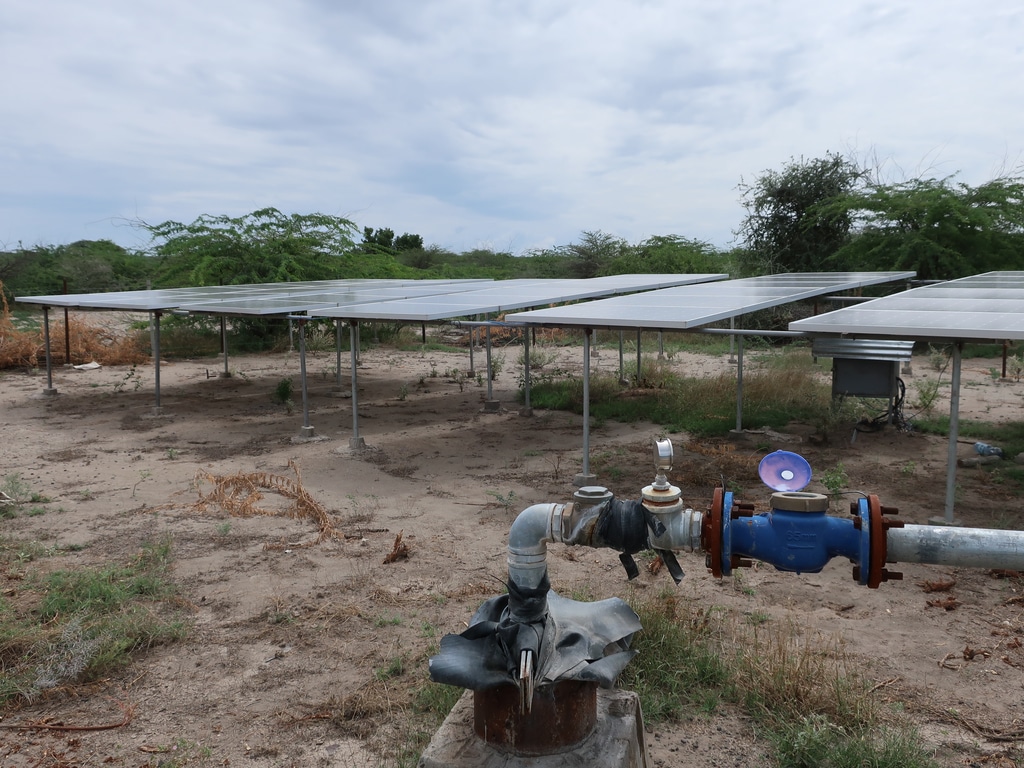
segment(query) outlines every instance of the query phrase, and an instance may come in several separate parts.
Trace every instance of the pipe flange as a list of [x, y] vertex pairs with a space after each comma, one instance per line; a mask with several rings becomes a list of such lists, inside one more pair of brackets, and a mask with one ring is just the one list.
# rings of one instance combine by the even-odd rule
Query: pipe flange
[[878, 495], [870, 494], [867, 498], [869, 528], [870, 550], [868, 570], [867, 586], [872, 589], [877, 589], [885, 579], [884, 568], [887, 556], [887, 545], [886, 528], [882, 515], [882, 508]]
[[723, 574], [722, 567], [722, 538], [724, 495], [724, 489], [720, 487], [715, 487], [711, 506], [701, 522], [701, 533], [700, 544], [706, 555], [706, 565], [714, 577], [721, 578]]

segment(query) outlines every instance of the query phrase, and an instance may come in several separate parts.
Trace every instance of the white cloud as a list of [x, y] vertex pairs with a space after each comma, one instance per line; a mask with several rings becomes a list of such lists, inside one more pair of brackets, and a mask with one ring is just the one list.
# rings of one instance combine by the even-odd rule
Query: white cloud
[[1024, 66], [1024, 18], [1013, 2], [857, 2], [834, 6], [794, 0], [736, 2], [725, 5], [667, 0], [514, 1], [434, 0], [430, 3], [237, 0], [216, 3], [40, 0], [0, 8], [0, 98], [6, 122], [0, 145], [0, 245], [68, 242], [83, 238], [109, 238], [135, 247], [139, 233], [123, 226], [125, 219], [189, 221], [204, 213], [237, 215], [265, 206], [349, 216], [358, 224], [421, 233], [427, 241], [460, 250], [482, 245], [519, 250], [573, 241], [583, 229], [602, 229], [635, 241], [654, 234], [678, 234], [727, 245], [743, 214], [736, 185], [795, 157], [847, 151], [883, 158], [909, 176], [961, 174], [971, 184], [1020, 167], [1024, 123], [1017, 85]]

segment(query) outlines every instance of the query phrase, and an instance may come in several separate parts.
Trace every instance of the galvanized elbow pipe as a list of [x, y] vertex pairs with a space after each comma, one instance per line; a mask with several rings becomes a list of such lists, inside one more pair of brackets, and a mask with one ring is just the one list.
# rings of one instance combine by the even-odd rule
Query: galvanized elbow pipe
[[522, 587], [536, 589], [541, 583], [547, 570], [546, 557], [546, 542], [559, 542], [563, 541], [562, 526], [562, 517], [567, 505], [551, 503], [544, 503], [531, 506], [523, 510], [510, 527], [507, 559], [509, 580]]

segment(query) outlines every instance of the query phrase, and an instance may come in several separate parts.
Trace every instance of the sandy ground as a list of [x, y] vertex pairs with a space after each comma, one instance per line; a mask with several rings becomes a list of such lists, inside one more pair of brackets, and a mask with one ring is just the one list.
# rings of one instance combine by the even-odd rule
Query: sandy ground
[[[162, 765], [377, 766], [401, 727], [408, 691], [426, 677], [426, 658], [443, 633], [460, 632], [480, 601], [500, 592], [508, 527], [518, 511], [535, 502], [568, 502], [581, 464], [581, 419], [573, 414], [540, 411], [522, 416], [514, 397], [517, 349], [504, 350], [506, 364], [493, 389], [501, 411], [485, 412], [486, 387], [444, 375], [452, 368], [468, 368], [468, 354], [376, 350], [361, 355], [359, 425], [367, 449], [351, 451], [351, 399], [336, 394], [331, 353], [309, 359], [312, 440], [299, 440], [303, 412], [276, 404], [270, 395], [283, 377], [298, 379], [298, 357], [290, 353], [231, 358], [231, 378], [221, 378], [218, 358], [163, 364], [161, 414], [153, 414], [153, 367], [56, 371], [57, 397], [43, 398], [44, 377], [17, 372], [0, 373], [0, 467], [51, 499], [44, 514], [2, 520], [3, 535], [65, 549], [53, 568], [130, 559], [144, 541], [172, 537], [175, 577], [195, 624], [188, 641], [147, 652], [129, 669], [79, 697], [38, 703], [7, 714], [0, 732], [0, 766], [150, 766]], [[848, 564], [832, 562], [821, 574], [794, 576], [764, 566], [743, 570], [739, 579], [716, 580], [706, 573], [702, 554], [684, 554], [681, 593], [697, 603], [771, 622], [790, 622], [843, 645], [856, 665], [880, 686], [877, 695], [909, 712], [941, 765], [1017, 765], [1015, 741], [988, 737], [1020, 733], [1024, 698], [1024, 579], [995, 577], [986, 571], [906, 564], [904, 580], [871, 591], [852, 582]], [[888, 429], [816, 444], [807, 426], [755, 435], [734, 449], [673, 434], [677, 459], [672, 476], [690, 506], [706, 510], [719, 477], [763, 510], [771, 493], [755, 476], [763, 451], [781, 448], [802, 453], [818, 474], [842, 462], [853, 488], [875, 493], [908, 522], [921, 523], [944, 510], [946, 441]], [[298, 466], [303, 487], [326, 508], [343, 537], [319, 542], [312, 521], [281, 516], [231, 517], [215, 508], [194, 510], [196, 472], [222, 477], [242, 472], [293, 477]], [[751, 723], [726, 708], [714, 716], [646, 729], [650, 766], [764, 765]], [[656, 425], [605, 423], [592, 432], [592, 462], [599, 481], [623, 498], [635, 498], [653, 479], [652, 446], [662, 432]], [[564, 594], [583, 591], [599, 598], [670, 585], [664, 572], [627, 583], [615, 552], [549, 547], [552, 587]], [[965, 525], [1019, 529], [1024, 517], [1020, 499], [998, 483], [998, 472], [961, 469], [956, 513]], [[964, 372], [963, 415], [992, 421], [1019, 418], [1024, 384], [991, 377], [996, 360], [968, 360]], [[373, 712], [343, 711], [397, 658], [405, 670], [384, 686], [394, 694]], [[125, 726], [103, 731], [20, 731], [12, 727], [32, 720], [92, 726], [121, 719], [117, 700], [134, 714]], [[955, 579], [956, 610], [930, 607], [920, 582]], [[667, 363], [688, 372], [730, 369], [727, 359], [679, 355]], [[937, 375], [927, 359], [918, 359], [907, 379], [912, 403], [916, 384]], [[384, 565], [399, 532], [411, 550], [408, 558]], [[618, 368], [618, 353], [605, 349], [594, 362], [604, 369]], [[579, 368], [579, 348], [562, 351], [563, 366]], [[715, 450], [732, 454], [727, 469], [714, 463]]]

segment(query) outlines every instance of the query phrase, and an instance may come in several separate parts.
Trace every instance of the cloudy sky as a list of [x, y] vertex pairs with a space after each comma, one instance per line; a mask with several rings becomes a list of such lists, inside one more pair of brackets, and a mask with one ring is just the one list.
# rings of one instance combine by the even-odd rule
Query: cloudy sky
[[796, 0], [254, 0], [34, 0], [0, 5], [0, 249], [107, 238], [133, 249], [148, 242], [134, 222], [191, 221], [201, 214], [240, 215], [263, 207], [345, 216], [359, 225], [421, 234], [426, 242], [458, 251], [483, 247], [520, 252], [576, 241], [583, 230], [604, 230], [634, 243], [652, 235], [677, 234], [728, 247], [744, 214], [737, 185], [796, 158], [817, 158], [832, 150], [883, 167], [890, 178], [949, 176], [974, 185], [1003, 174], [1024, 175], [1024, 6], [1017, 0], [849, 0], [843, 3]]

